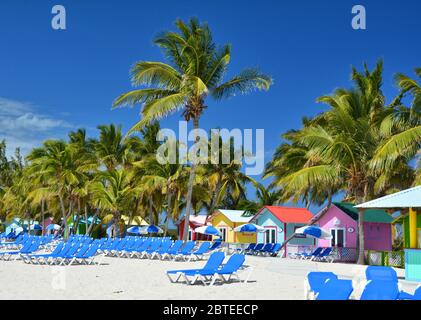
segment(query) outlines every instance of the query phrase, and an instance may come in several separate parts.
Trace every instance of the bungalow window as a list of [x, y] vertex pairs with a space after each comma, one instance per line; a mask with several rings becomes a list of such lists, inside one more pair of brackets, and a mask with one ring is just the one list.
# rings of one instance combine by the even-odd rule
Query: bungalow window
[[192, 240], [192, 237], [193, 233], [192, 229], [189, 229], [188, 232], [188, 240]]
[[265, 238], [264, 236], [265, 242], [266, 243], [276, 243], [277, 239], [276, 238], [276, 229], [274, 228], [266, 228], [265, 233]]
[[331, 246], [334, 247], [345, 247], [345, 229], [343, 228], [333, 228], [331, 229], [330, 229], [332, 237], [331, 240]]

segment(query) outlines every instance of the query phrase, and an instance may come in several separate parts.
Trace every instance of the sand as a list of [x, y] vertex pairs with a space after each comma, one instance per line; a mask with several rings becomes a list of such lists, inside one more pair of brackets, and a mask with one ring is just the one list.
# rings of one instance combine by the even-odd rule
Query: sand
[[[248, 283], [231, 283], [209, 287], [198, 285], [189, 286], [183, 283], [171, 283], [165, 274], [165, 270], [201, 267], [205, 262], [179, 262], [141, 259], [131, 259], [104, 257], [99, 265], [52, 266], [34, 265], [29, 265], [19, 261], [0, 261], [0, 299], [177, 299], [244, 299], [248, 300], [269, 299], [304, 299], [304, 281], [306, 274], [310, 271], [331, 271], [337, 273], [340, 277], [357, 279], [364, 277], [364, 266], [334, 263], [321, 263], [269, 257], [261, 257], [247, 256], [246, 264], [254, 268]], [[417, 284], [402, 281], [403, 288], [412, 293]], [[404, 277], [404, 270], [396, 269], [400, 277]]]

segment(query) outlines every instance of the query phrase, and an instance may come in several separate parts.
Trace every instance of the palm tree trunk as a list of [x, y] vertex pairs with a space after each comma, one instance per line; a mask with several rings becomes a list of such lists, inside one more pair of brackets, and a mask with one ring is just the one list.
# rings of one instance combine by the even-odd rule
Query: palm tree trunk
[[90, 224], [88, 229], [87, 230], [87, 234], [90, 235], [95, 224], [95, 221], [97, 217], [99, 214], [99, 210], [96, 210], [95, 215], [94, 213], [93, 218], [91, 224]]
[[217, 201], [221, 187], [221, 183], [219, 179], [218, 181], [215, 188], [215, 193], [213, 194], [211, 204], [208, 215], [212, 215], [214, 210], [217, 205], [216, 201]]
[[85, 235], [86, 235], [90, 234], [88, 232], [89, 223], [88, 222], [88, 213], [87, 204], [85, 203], [84, 209], [85, 225]]
[[154, 222], [153, 205], [152, 198], [151, 196], [149, 199], [149, 212], [150, 210], [149, 216], [150, 224], [152, 225], [156, 224]]
[[166, 237], [168, 232], [168, 227], [169, 221], [171, 214], [171, 206], [172, 196], [172, 192], [168, 191], [167, 198], [167, 206], [166, 219], [165, 224], [164, 237]]
[[[192, 162], [188, 184], [188, 189], [186, 203], [186, 207], [185, 222], [184, 224], [182, 240], [186, 241], [188, 240], [189, 220], [191, 214], [192, 206], [192, 198], [193, 186], [195, 177], [196, 167], [196, 161]], [[194, 129], [198, 129], [199, 127], [199, 119], [195, 118], [193, 119]], [[199, 141], [199, 137], [197, 136], [195, 140], [196, 140], [197, 143]]]
[[363, 265], [365, 264], [364, 245], [364, 209], [358, 209], [358, 239], [357, 243], [358, 253], [358, 259], [357, 263]]
[[44, 233], [44, 223], [45, 207], [45, 201], [43, 197], [41, 200], [41, 224], [42, 230], [41, 234], [43, 237]]
[[63, 218], [62, 226], [64, 226], [64, 231], [63, 238], [66, 239], [67, 239], [67, 234], [66, 232], [67, 228], [67, 224], [66, 213], [64, 203], [63, 197], [60, 194], [59, 198], [60, 206], [62, 213], [62, 220]]

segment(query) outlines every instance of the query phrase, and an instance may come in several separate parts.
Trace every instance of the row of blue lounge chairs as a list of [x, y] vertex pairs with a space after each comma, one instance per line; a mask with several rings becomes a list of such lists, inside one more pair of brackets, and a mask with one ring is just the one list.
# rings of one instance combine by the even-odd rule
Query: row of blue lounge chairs
[[65, 265], [80, 264], [93, 264], [95, 259], [98, 255], [98, 251], [101, 246], [101, 240], [98, 239], [91, 241], [79, 239], [73, 239], [72, 241], [64, 242], [60, 242], [51, 253], [33, 254], [20, 254], [21, 259], [26, 263], [33, 264]]
[[333, 262], [334, 260], [333, 252], [333, 248], [329, 247], [326, 248], [318, 247], [313, 252], [309, 253], [304, 252], [302, 253], [293, 253], [289, 254], [289, 257], [295, 259], [318, 261]]
[[[421, 300], [421, 286], [415, 290], [414, 294], [410, 294], [401, 290], [398, 280], [396, 272], [393, 268], [380, 266], [370, 266], [366, 268], [366, 280], [362, 288], [362, 292], [359, 298], [361, 300]], [[349, 300], [353, 294], [355, 299], [356, 284], [354, 289], [354, 285], [353, 280], [339, 279], [337, 275], [331, 272], [310, 272], [307, 276], [305, 283], [305, 299], [328, 300]]]
[[0, 259], [6, 261], [20, 257], [20, 254], [27, 254], [32, 253], [38, 250], [45, 249], [49, 243], [51, 243], [52, 239], [51, 237], [45, 236], [40, 237], [38, 236], [25, 236], [12, 243], [1, 243], [0, 245], [2, 245], [1, 249], [7, 251], [0, 251]]
[[166, 273], [170, 281], [173, 283], [179, 282], [182, 278], [186, 284], [192, 285], [198, 282], [200, 282], [206, 285], [214, 285], [217, 280], [221, 281], [221, 283], [229, 282], [234, 278], [241, 282], [239, 272], [248, 269], [249, 271], [247, 276], [242, 282], [247, 282], [253, 269], [249, 266], [244, 265], [246, 255], [238, 253], [231, 255], [226, 263], [222, 264], [226, 255], [222, 252], [213, 252], [210, 256], [203, 268], [197, 269], [173, 270], [167, 271]]
[[212, 251], [218, 250], [221, 246], [221, 242], [215, 242], [212, 244], [209, 242], [202, 242], [198, 248], [196, 248], [196, 243], [192, 241], [183, 242], [182, 240], [173, 241], [169, 239], [157, 238], [142, 238], [138, 239], [134, 238], [125, 238], [121, 239], [108, 239], [98, 251], [104, 254], [104, 255], [114, 257], [159, 259], [162, 260], [181, 260], [190, 261], [194, 259], [198, 260], [203, 259], [204, 255]]
[[[0, 259], [7, 260], [11, 260], [12, 257], [16, 259], [22, 259], [25, 263], [58, 265], [81, 263], [92, 264], [95, 257], [99, 255], [115, 257], [138, 258], [181, 260], [187, 261], [203, 259], [206, 254], [221, 248], [221, 242], [203, 242], [196, 249], [196, 243], [193, 241], [182, 242], [181, 240], [173, 241], [168, 238], [150, 238], [130, 237], [114, 239], [104, 238], [95, 240], [87, 236], [72, 236], [65, 242], [52, 241], [51, 236], [36, 237], [38, 236], [25, 236], [12, 243], [7, 244], [16, 250], [10, 251], [0, 252]], [[35, 253], [42, 249], [48, 252]]]
[[281, 247], [281, 243], [265, 243], [267, 244], [261, 243], [250, 243], [246, 248], [236, 250], [240, 253], [242, 253], [252, 255], [274, 256], [276, 256], [279, 252]]

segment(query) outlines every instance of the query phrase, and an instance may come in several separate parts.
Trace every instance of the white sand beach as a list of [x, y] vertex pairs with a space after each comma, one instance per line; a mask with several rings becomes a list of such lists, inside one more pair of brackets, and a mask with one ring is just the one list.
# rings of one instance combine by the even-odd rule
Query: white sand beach
[[[206, 287], [200, 284], [191, 286], [181, 283], [171, 283], [164, 272], [173, 269], [180, 269], [203, 266], [204, 262], [175, 262], [169, 261], [129, 259], [104, 257], [100, 265], [81, 266], [81, 265], [61, 267], [25, 264], [21, 261], [0, 261], [0, 299], [177, 299], [244, 299], [248, 300], [269, 299], [304, 299], [303, 282], [308, 271], [332, 271], [342, 277], [355, 279], [359, 277], [364, 278], [364, 271], [365, 267], [351, 264], [325, 263], [266, 257], [247, 256], [246, 264], [254, 268], [248, 283], [231, 283]], [[413, 292], [417, 284], [403, 282], [403, 287], [409, 292]], [[404, 270], [396, 269], [399, 277], [403, 280]]]

